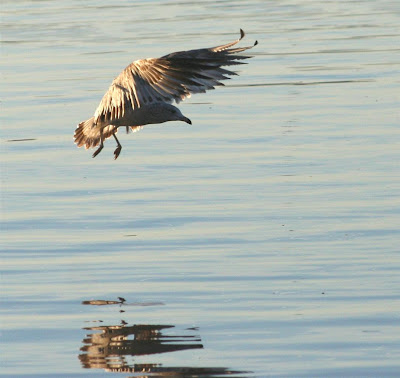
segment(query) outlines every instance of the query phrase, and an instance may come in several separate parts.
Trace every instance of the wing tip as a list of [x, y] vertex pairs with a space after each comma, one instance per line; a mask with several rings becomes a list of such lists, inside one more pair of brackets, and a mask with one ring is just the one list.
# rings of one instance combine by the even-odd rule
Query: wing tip
[[[243, 29], [241, 27], [240, 30], [240, 39], [239, 37], [238, 41], [241, 41], [245, 36], [246, 35]], [[257, 45], [258, 45], [258, 41], [256, 40], [254, 43], [253, 47]]]

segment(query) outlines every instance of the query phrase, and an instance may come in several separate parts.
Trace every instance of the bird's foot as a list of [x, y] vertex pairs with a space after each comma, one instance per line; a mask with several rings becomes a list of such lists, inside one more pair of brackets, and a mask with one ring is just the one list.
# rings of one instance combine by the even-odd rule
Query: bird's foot
[[119, 146], [115, 149], [114, 154], [114, 160], [116, 160], [120, 154], [122, 147], [123, 146]]
[[97, 150], [93, 153], [92, 158], [94, 158], [100, 153], [103, 148], [102, 144]]

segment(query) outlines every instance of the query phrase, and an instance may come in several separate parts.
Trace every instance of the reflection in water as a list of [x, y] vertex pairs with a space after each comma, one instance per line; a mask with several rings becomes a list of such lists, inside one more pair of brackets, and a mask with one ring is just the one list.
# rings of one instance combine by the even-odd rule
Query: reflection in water
[[[172, 336], [165, 335], [160, 331], [174, 327], [169, 325], [138, 325], [128, 326], [126, 321], [122, 321], [122, 325], [104, 326], [100, 326], [85, 328], [87, 330], [100, 331], [102, 332], [90, 334], [83, 341], [85, 345], [81, 349], [85, 354], [80, 357], [84, 367], [93, 367], [93, 364], [106, 368], [110, 361], [109, 357], [113, 355], [112, 361], [114, 366], [117, 360], [123, 361], [122, 355], [145, 355], [169, 352], [181, 350], [203, 348], [199, 338], [193, 335], [170, 335]], [[133, 338], [129, 338], [132, 334]]]
[[[231, 377], [244, 377], [243, 372], [217, 367], [206, 368], [192, 367], [163, 367], [159, 362], [142, 364], [129, 361], [129, 357], [157, 354], [203, 348], [200, 337], [193, 334], [198, 328], [189, 328], [181, 330], [177, 336], [174, 325], [130, 325], [123, 319], [120, 324], [114, 325], [86, 327], [82, 329], [89, 331], [95, 331], [84, 338], [79, 357], [83, 368], [92, 369], [103, 369], [109, 372], [135, 373], [135, 377], [151, 376], [156, 377], [194, 377], [215, 378], [227, 375]], [[96, 305], [118, 304], [124, 305], [125, 301], [122, 297], [119, 302], [113, 301], [86, 301], [81, 303]], [[174, 328], [174, 334], [167, 333]], [[144, 374], [146, 375], [137, 375], [137, 373]]]

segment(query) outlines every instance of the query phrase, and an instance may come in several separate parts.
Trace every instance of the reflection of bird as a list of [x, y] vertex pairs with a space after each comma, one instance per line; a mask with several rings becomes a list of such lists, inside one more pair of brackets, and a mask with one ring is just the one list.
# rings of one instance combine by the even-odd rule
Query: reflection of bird
[[130, 367], [125, 360], [125, 356], [134, 356], [166, 353], [191, 349], [203, 349], [200, 337], [185, 331], [168, 333], [168, 329], [175, 328], [171, 325], [135, 325], [129, 326], [126, 321], [121, 320], [121, 325], [101, 326], [83, 328], [86, 330], [99, 331], [88, 335], [83, 341], [82, 352], [79, 357], [84, 367], [89, 368], [119, 369], [128, 371]]
[[235, 55], [252, 47], [233, 48], [244, 36], [244, 31], [240, 30], [241, 34], [239, 39], [233, 42], [216, 47], [176, 52], [157, 58], [144, 59], [135, 61], [125, 68], [122, 72], [113, 82], [101, 101], [93, 117], [79, 124], [73, 136], [78, 147], [84, 146], [88, 148], [99, 146], [92, 156], [96, 157], [102, 149], [104, 140], [113, 136], [117, 143], [117, 147], [114, 152], [115, 160], [119, 155], [122, 147], [115, 134], [120, 126], [126, 126], [127, 131], [137, 131], [145, 124], [154, 124], [177, 120], [191, 124], [190, 119], [184, 116], [179, 109], [170, 104], [174, 101], [178, 103], [188, 97], [193, 93], [202, 93], [219, 85], [223, 85], [219, 80], [229, 79], [226, 75], [232, 75], [236, 73], [221, 67], [239, 64], [238, 60], [249, 58], [249, 56]]

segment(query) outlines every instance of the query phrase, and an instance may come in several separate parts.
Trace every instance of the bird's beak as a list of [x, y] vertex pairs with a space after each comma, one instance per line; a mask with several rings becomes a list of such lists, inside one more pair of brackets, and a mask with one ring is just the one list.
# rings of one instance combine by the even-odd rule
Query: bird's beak
[[189, 124], [192, 124], [191, 120], [188, 118], [186, 117], [182, 120], [185, 122]]

